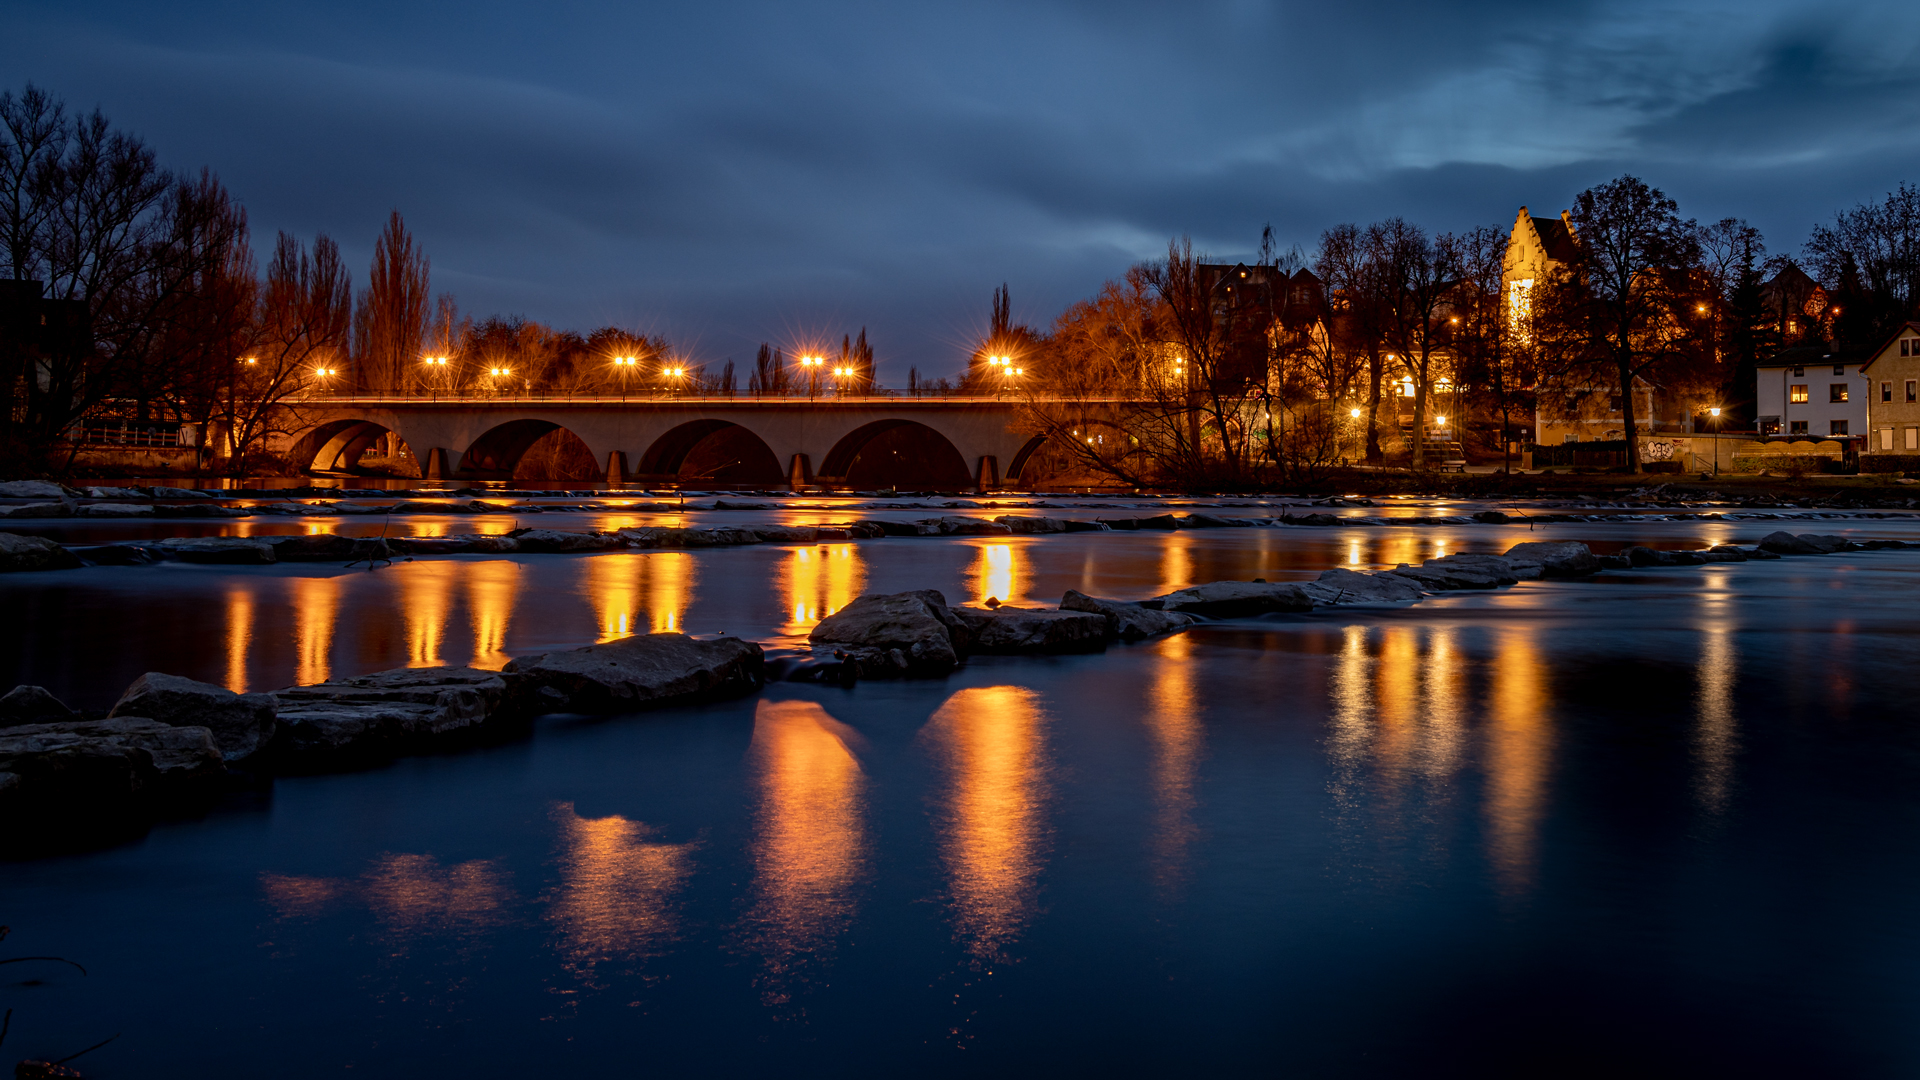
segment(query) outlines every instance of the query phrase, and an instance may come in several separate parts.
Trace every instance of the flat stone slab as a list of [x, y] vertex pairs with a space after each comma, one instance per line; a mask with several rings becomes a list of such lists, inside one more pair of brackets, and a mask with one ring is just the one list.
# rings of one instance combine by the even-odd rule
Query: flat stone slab
[[1143, 603], [1167, 611], [1178, 611], [1210, 618], [1241, 618], [1276, 612], [1302, 612], [1311, 610], [1314, 601], [1299, 585], [1288, 583], [1221, 581], [1189, 587]]
[[1051, 654], [1103, 651], [1108, 638], [1108, 620], [1103, 613], [1065, 610], [1027, 609], [1003, 605], [993, 609], [964, 607], [950, 609], [968, 627], [970, 654]]
[[1106, 620], [1108, 637], [1127, 642], [1133, 642], [1182, 629], [1195, 623], [1195, 616], [1182, 612], [1150, 609], [1135, 603], [1092, 597], [1074, 590], [1067, 590], [1060, 603], [1060, 610], [1097, 613]]
[[42, 537], [0, 532], [0, 572], [11, 572], [68, 569], [82, 566], [81, 560], [71, 552], [52, 540]]
[[629, 637], [581, 648], [518, 658], [504, 668], [510, 706], [529, 715], [562, 711], [596, 713], [624, 712], [649, 705], [702, 698], [730, 696], [758, 690], [764, 683], [764, 656], [760, 645], [729, 637], [701, 641], [680, 633], [656, 633]]
[[1416, 582], [1391, 574], [1372, 574], [1341, 568], [1333, 568], [1322, 572], [1316, 581], [1299, 586], [1313, 599], [1316, 606], [1401, 603], [1417, 601], [1424, 595], [1424, 590]]
[[276, 753], [326, 757], [390, 752], [482, 726], [498, 713], [507, 693], [507, 682], [499, 672], [467, 668], [403, 668], [274, 692], [279, 729], [275, 745]]

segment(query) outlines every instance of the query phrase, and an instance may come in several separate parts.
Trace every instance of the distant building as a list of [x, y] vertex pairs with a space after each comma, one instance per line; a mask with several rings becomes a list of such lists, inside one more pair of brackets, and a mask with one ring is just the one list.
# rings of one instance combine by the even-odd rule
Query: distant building
[[1760, 435], [1825, 439], [1858, 436], [1868, 431], [1868, 381], [1865, 358], [1836, 353], [1830, 345], [1820, 344], [1787, 349], [1756, 365], [1756, 418]]
[[1823, 288], [1790, 260], [1775, 276], [1761, 286], [1762, 301], [1771, 327], [1782, 343], [1793, 344], [1809, 337], [1824, 338], [1830, 317], [1831, 298]]
[[1920, 455], [1920, 321], [1909, 321], [1889, 336], [1878, 349], [1869, 355], [1859, 369], [1866, 385], [1866, 420], [1863, 433], [1869, 435], [1866, 451], [1870, 453]]

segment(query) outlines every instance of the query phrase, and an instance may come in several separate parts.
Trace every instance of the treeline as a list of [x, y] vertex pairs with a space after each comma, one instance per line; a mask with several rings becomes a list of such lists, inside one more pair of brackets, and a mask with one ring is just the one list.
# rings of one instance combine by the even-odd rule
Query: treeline
[[0, 469], [13, 475], [61, 465], [48, 453], [71, 455], [85, 426], [108, 420], [194, 424], [202, 455], [237, 473], [262, 466], [265, 447], [299, 426], [301, 402], [341, 394], [578, 394], [866, 392], [874, 389], [874, 359], [865, 332], [792, 358], [765, 345], [753, 371], [695, 361], [662, 337], [608, 325], [583, 334], [512, 316], [474, 317], [449, 294], [432, 292], [429, 260], [396, 210], [377, 239], [364, 286], [357, 288], [335, 242], [324, 234], [306, 240], [280, 232], [260, 266], [244, 207], [209, 170], [185, 176], [162, 169], [152, 148], [136, 135], [115, 128], [99, 111], [79, 114], [31, 84], [22, 93], [0, 93], [0, 233], [9, 281], [0, 282], [0, 380], [8, 401], [0, 420]]
[[[1464, 431], [1485, 446], [1510, 450], [1536, 417], [1604, 417], [1623, 433], [1640, 431], [1650, 401], [1666, 424], [1681, 416], [1733, 427], [1752, 424], [1755, 364], [1789, 347], [1812, 344], [1854, 354], [1874, 347], [1914, 312], [1920, 293], [1920, 190], [1904, 184], [1880, 202], [1861, 205], [1814, 229], [1797, 260], [1769, 252], [1759, 230], [1735, 217], [1707, 224], [1682, 217], [1676, 202], [1636, 177], [1624, 176], [1581, 192], [1561, 219], [1533, 219], [1545, 241], [1538, 272], [1517, 273], [1511, 225], [1435, 234], [1401, 218], [1327, 228], [1313, 252], [1278, 252], [1268, 229], [1255, 259], [1242, 263], [1209, 262], [1182, 240], [1063, 312], [1046, 332], [1010, 323], [1004, 290], [996, 294], [992, 328], [973, 356], [966, 385], [982, 389], [1019, 388], [1060, 467], [1135, 484], [1253, 484], [1359, 461], [1427, 466], [1431, 446]], [[1638, 468], [1639, 440], [1628, 438], [1629, 461]]]

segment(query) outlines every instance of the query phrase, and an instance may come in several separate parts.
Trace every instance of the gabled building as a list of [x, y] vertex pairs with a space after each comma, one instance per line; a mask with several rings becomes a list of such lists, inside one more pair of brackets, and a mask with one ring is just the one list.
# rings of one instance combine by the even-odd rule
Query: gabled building
[[1865, 384], [1867, 453], [1909, 455], [1920, 454], [1920, 321], [1908, 321], [1895, 331], [1865, 359], [1859, 370]]
[[1509, 321], [1516, 327], [1524, 326], [1531, 314], [1533, 289], [1547, 282], [1578, 259], [1577, 237], [1568, 212], [1563, 211], [1557, 219], [1532, 216], [1525, 205], [1518, 210], [1503, 263], [1503, 277]]
[[1865, 357], [1835, 352], [1831, 345], [1819, 344], [1786, 349], [1770, 359], [1756, 364], [1756, 420], [1760, 435], [1828, 439], [1863, 435], [1868, 429], [1869, 391]]

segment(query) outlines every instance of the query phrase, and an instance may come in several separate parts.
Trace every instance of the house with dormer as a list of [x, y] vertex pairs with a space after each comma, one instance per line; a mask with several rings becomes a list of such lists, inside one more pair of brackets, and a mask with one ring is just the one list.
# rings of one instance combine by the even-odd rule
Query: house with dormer
[[1920, 321], [1908, 321], [1895, 330], [1866, 359], [1859, 370], [1865, 384], [1867, 453], [1885, 455], [1920, 455]]

